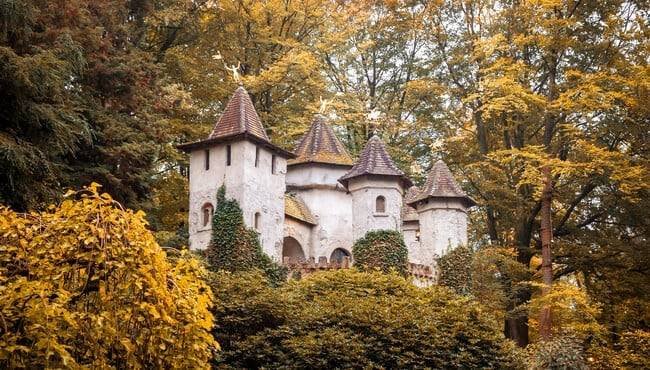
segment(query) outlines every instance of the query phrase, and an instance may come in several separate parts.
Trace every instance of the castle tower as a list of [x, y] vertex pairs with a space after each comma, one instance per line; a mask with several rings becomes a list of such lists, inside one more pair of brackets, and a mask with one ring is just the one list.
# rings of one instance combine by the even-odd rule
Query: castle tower
[[244, 220], [247, 226], [258, 230], [263, 250], [271, 257], [279, 260], [281, 256], [282, 240], [282, 229], [284, 222], [284, 204], [286, 160], [295, 156], [293, 154], [280, 148], [272, 143], [266, 133], [247, 91], [240, 85], [230, 99], [208, 138], [200, 141], [179, 145], [178, 148], [190, 154], [190, 176], [189, 180], [190, 194], [189, 219], [190, 249], [203, 249], [207, 247], [211, 234], [211, 218], [216, 205], [216, 194], [219, 187], [225, 183], [228, 197], [236, 199], [242, 208]]
[[343, 176], [339, 180], [352, 195], [353, 223], [352, 237], [354, 241], [364, 236], [367, 231], [380, 229], [401, 230], [401, 210], [404, 191], [412, 185], [411, 181], [394, 163], [387, 152], [383, 142], [375, 135], [368, 142], [361, 153], [357, 163]]
[[[352, 243], [352, 199], [343, 186], [338, 183], [338, 179], [347, 173], [352, 166], [353, 161], [343, 145], [339, 140], [323, 115], [316, 114], [309, 129], [301, 139], [295, 151], [297, 157], [288, 161], [287, 180], [287, 191], [294, 193], [303, 201], [316, 220], [310, 232], [309, 245], [302, 245], [306, 257], [314, 257], [327, 256], [331, 261], [333, 253], [336, 258], [346, 254], [350, 255]], [[303, 226], [293, 225], [293, 219], [285, 221], [285, 237], [290, 236], [296, 240], [300, 237], [287, 235], [299, 230], [305, 230]]]
[[417, 195], [407, 200], [407, 204], [417, 210], [420, 230], [420, 247], [411, 254], [421, 263], [431, 265], [435, 263], [435, 257], [443, 255], [449, 248], [453, 248], [459, 245], [467, 245], [467, 210], [476, 204], [457, 184], [446, 164], [439, 160], [433, 166], [426, 181]]

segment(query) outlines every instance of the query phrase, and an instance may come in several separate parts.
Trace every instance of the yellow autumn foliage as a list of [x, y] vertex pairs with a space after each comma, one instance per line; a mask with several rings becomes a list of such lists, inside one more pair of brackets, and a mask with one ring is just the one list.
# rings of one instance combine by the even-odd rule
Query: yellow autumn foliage
[[169, 260], [146, 227], [143, 213], [124, 209], [109, 196], [98, 192], [99, 185], [93, 184], [79, 192], [69, 192], [65, 201], [42, 212], [20, 214], [0, 206], [0, 368], [206, 368], [216, 343], [210, 333], [214, 319], [209, 311], [213, 295], [201, 278], [205, 272], [198, 261], [182, 253]]

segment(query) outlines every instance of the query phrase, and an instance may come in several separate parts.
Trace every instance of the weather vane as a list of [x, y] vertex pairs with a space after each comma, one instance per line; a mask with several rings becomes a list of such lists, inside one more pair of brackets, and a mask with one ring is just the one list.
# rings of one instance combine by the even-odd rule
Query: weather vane
[[233, 65], [229, 67], [224, 63], [224, 65], [225, 69], [231, 72], [233, 76], [234, 81], [240, 85], [242, 84], [241, 76], [239, 72], [241, 65], [239, 61], [236, 67]]
[[324, 114], [328, 106], [331, 102], [331, 100], [321, 98], [323, 97], [321, 95], [319, 98], [320, 103], [319, 112], [320, 114]]

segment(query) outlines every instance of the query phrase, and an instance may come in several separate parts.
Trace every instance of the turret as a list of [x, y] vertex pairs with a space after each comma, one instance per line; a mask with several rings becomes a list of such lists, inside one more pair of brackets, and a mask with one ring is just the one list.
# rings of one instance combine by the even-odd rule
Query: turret
[[282, 240], [282, 229], [284, 222], [284, 204], [286, 161], [295, 155], [273, 144], [268, 137], [245, 87], [239, 86], [230, 99], [208, 138], [195, 142], [179, 145], [178, 148], [190, 154], [190, 179], [189, 232], [191, 249], [205, 249], [209, 243], [211, 232], [211, 218], [216, 205], [216, 194], [219, 187], [225, 183], [228, 197], [236, 199], [241, 206], [246, 225], [257, 230], [260, 234], [260, 240], [264, 251], [273, 258], [279, 260], [281, 256]]
[[367, 231], [383, 229], [400, 231], [401, 227], [401, 211], [403, 194], [412, 184], [408, 178], [394, 163], [386, 150], [384, 143], [375, 135], [368, 142], [361, 153], [357, 162], [350, 171], [340, 178], [339, 182], [345, 186], [352, 196], [353, 229], [352, 234], [355, 241], [364, 236]]
[[309, 225], [303, 221], [302, 225], [295, 223], [301, 220], [290, 215], [285, 226], [285, 248], [288, 254], [299, 239], [309, 240], [300, 244], [307, 257], [317, 258], [322, 256], [340, 258], [341, 254], [349, 256], [352, 243], [352, 207], [351, 198], [344, 187], [337, 180], [352, 168], [352, 159], [322, 114], [316, 114], [309, 129], [301, 139], [295, 150], [296, 158], [289, 160], [287, 174], [287, 191], [297, 195], [296, 199], [301, 199], [310, 212], [314, 215], [314, 223], [309, 232], [311, 238], [305, 238], [302, 234], [308, 231], [304, 227]]
[[467, 244], [467, 230], [468, 218], [467, 213], [468, 209], [475, 205], [475, 201], [471, 198], [458, 186], [446, 164], [442, 161], [437, 161], [433, 166], [424, 184], [416, 195], [407, 200], [407, 204], [415, 209], [418, 214], [420, 233], [420, 247], [417, 253], [420, 263], [434, 265], [436, 256], [442, 256], [448, 249]]

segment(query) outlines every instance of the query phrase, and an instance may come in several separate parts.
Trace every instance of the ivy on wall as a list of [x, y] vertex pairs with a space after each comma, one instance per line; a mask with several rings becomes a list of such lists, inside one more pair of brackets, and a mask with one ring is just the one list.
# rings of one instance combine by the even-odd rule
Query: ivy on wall
[[261, 269], [272, 283], [279, 283], [286, 280], [286, 269], [271, 260], [262, 250], [257, 231], [247, 228], [244, 223], [242, 210], [236, 200], [226, 198], [226, 189], [223, 184], [218, 190], [216, 210], [213, 216], [211, 241], [206, 252], [206, 256], [211, 269], [217, 271], [228, 271], [232, 272], [247, 271], [254, 269]]
[[361, 270], [378, 269], [387, 272], [394, 270], [402, 275], [406, 275], [407, 271], [408, 251], [403, 239], [402, 234], [393, 230], [377, 230], [367, 232], [364, 237], [356, 241], [353, 247], [353, 254], [356, 267]]

